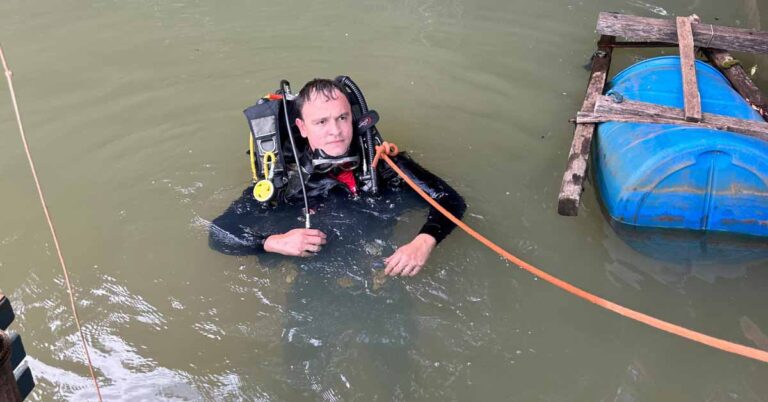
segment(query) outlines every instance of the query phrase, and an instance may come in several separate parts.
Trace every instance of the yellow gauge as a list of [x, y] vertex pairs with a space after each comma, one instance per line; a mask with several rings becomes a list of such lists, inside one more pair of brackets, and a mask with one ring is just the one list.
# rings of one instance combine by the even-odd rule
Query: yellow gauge
[[264, 202], [268, 201], [273, 197], [274, 193], [274, 186], [272, 182], [268, 180], [261, 180], [256, 183], [254, 187], [253, 194], [255, 199], [260, 202]]

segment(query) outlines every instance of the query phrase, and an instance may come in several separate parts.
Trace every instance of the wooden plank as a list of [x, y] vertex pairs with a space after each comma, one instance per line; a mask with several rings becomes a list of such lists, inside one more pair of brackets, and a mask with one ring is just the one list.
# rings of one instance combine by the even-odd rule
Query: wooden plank
[[692, 20], [691, 17], [677, 17], [676, 21], [681, 67], [683, 88], [685, 120], [692, 122], [698, 122], [702, 120], [701, 99], [698, 87], [695, 64], [695, 57], [692, 32], [691, 24]]
[[[591, 142], [595, 128], [594, 124], [576, 125], [565, 172], [563, 177], [558, 199], [558, 214], [566, 216], [573, 216], [577, 215], [584, 183], [586, 179], [588, 160], [591, 148]], [[584, 113], [593, 111], [598, 96], [602, 95], [610, 66], [612, 51], [610, 45], [615, 42], [615, 37], [603, 35], [598, 42], [598, 49], [592, 57], [592, 67], [585, 97], [581, 109]]]
[[16, 384], [21, 400], [23, 400], [27, 398], [35, 386], [34, 378], [33, 377], [31, 371], [26, 362], [23, 362], [14, 372], [14, 377]]
[[8, 328], [15, 318], [15, 314], [14, 313], [10, 302], [4, 295], [0, 293], [0, 329], [5, 330]]
[[[595, 113], [613, 113], [666, 118], [684, 121], [684, 113], [682, 109], [670, 107], [649, 103], [633, 101], [625, 99], [618, 101], [612, 96], [601, 96], [596, 100]], [[748, 133], [753, 133], [757, 135], [764, 133], [768, 136], [768, 123], [757, 121], [734, 118], [729, 116], [720, 115], [707, 113], [703, 113], [701, 122], [715, 125], [732, 127]]]
[[624, 41], [620, 42], [616, 42], [610, 46], [613, 48], [664, 48], [677, 47], [677, 45], [672, 43], [664, 42], [641, 42]]
[[638, 123], [661, 124], [668, 124], [694, 127], [725, 131], [742, 134], [768, 141], [768, 136], [765, 132], [749, 131], [741, 132], [739, 127], [699, 122], [688, 122], [683, 119], [676, 119], [636, 115], [620, 114], [577, 112], [577, 124], [593, 124], [605, 122], [623, 122]]
[[[670, 20], [635, 16], [613, 13], [601, 12], [598, 17], [597, 30], [598, 34], [623, 37], [631, 41], [651, 41], [677, 43], [677, 31], [675, 21]], [[754, 53], [768, 53], [768, 32], [754, 30], [720, 26], [709, 24], [693, 23], [692, 29], [694, 45], [700, 47], [707, 47]]]
[[672, 108], [648, 103], [625, 100], [618, 102], [611, 96], [600, 96], [597, 101], [594, 112], [577, 112], [577, 124], [592, 124], [609, 121], [664, 124], [671, 124], [712, 129], [737, 133], [768, 141], [768, 123], [745, 120], [719, 115], [704, 113], [701, 122], [689, 122], [685, 120], [684, 111], [678, 108]]
[[757, 112], [760, 113], [764, 120], [768, 120], [768, 100], [763, 94], [761, 90], [757, 87], [743, 68], [727, 51], [717, 49], [701, 48], [704, 55], [728, 78], [732, 85]]
[[11, 342], [9, 336], [4, 331], [0, 331], [0, 401], [11, 401], [16, 402], [22, 400], [19, 394], [16, 378], [13, 370], [11, 366]]
[[21, 338], [21, 336], [14, 332], [10, 332], [11, 354], [11, 358], [10, 356], [11, 364], [11, 368], [14, 369], [19, 366], [21, 362], [26, 356], [26, 352], [23, 344]]

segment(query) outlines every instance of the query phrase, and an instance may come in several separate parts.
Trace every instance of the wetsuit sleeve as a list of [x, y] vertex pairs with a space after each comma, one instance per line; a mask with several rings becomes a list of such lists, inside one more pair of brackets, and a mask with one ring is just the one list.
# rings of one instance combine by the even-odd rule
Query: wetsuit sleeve
[[250, 255], [264, 253], [264, 243], [268, 237], [274, 233], [269, 230], [269, 225], [260, 224], [269, 219], [258, 202], [253, 199], [252, 192], [252, 186], [244, 191], [243, 195], [232, 203], [222, 214], [211, 222], [209, 229], [209, 245], [212, 249], [228, 255]]
[[[465, 201], [457, 192], [444, 181], [412, 160], [409, 156], [402, 154], [394, 158], [394, 162], [425, 192], [442, 206], [461, 220], [466, 209]], [[456, 225], [434, 208], [430, 206], [426, 222], [418, 232], [428, 234], [434, 237], [439, 243], [454, 229]], [[389, 185], [399, 185], [400, 179], [397, 174], [383, 161], [380, 166], [386, 166], [380, 170], [383, 180]], [[408, 186], [404, 182], [402, 185]]]

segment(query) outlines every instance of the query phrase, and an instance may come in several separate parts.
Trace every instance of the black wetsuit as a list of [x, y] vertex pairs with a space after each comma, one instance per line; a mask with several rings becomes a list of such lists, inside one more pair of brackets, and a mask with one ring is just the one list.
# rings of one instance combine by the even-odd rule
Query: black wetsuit
[[[417, 378], [413, 373], [414, 361], [410, 354], [417, 333], [408, 292], [399, 280], [388, 280], [382, 275], [383, 259], [412, 238], [427, 204], [382, 161], [379, 166], [380, 194], [373, 198], [360, 189], [356, 198], [347, 186], [329, 174], [310, 174], [307, 180], [312, 226], [327, 234], [327, 242], [320, 253], [310, 258], [292, 258], [298, 271], [289, 288], [283, 311], [283, 331], [281, 339], [286, 374], [286, 395], [278, 395], [276, 399], [297, 400], [318, 400], [333, 395], [352, 400], [407, 400]], [[287, 257], [263, 251], [263, 242], [270, 235], [304, 227], [303, 202], [299, 182], [293, 182], [277, 195], [277, 205], [264, 205], [254, 200], [251, 187], [211, 224], [209, 242], [214, 250], [233, 255], [258, 255], [260, 265], [272, 268]], [[464, 214], [465, 204], [461, 196], [443, 181], [405, 156], [397, 156], [394, 161], [427, 193], [459, 218]], [[431, 207], [419, 232], [431, 234], [439, 243], [455, 226]], [[379, 383], [381, 391], [357, 395], [359, 383]], [[394, 231], [397, 224], [407, 226], [406, 230]]]
[[[209, 240], [212, 248], [226, 254], [237, 255], [259, 254], [264, 252], [264, 242], [268, 236], [304, 226], [301, 211], [303, 204], [300, 184], [295, 175], [288, 185], [277, 194], [276, 201], [271, 204], [262, 204], [253, 199], [251, 187], [245, 190], [240, 198], [233, 202], [223, 214], [212, 221]], [[359, 197], [354, 197], [350, 189], [330, 173], [312, 173], [309, 167], [310, 173], [305, 179], [312, 215], [313, 228], [318, 228], [327, 234], [341, 231], [333, 226], [334, 220], [327, 221], [323, 218], [328, 214], [344, 214], [345, 204], [352, 210], [363, 208], [385, 209], [378, 212], [385, 220], [397, 218], [386, 211], [409, 209], [416, 206], [411, 197], [398, 194], [402, 190], [413, 192], [397, 175], [383, 160], [378, 166], [380, 197], [368, 197], [362, 189], [358, 190]], [[419, 165], [406, 155], [400, 155], [393, 159], [399, 167], [416, 182], [418, 186], [454, 215], [461, 219], [466, 207], [463, 198], [444, 181]], [[456, 226], [435, 209], [430, 207], [426, 221], [419, 231], [433, 236], [439, 244]], [[360, 169], [354, 172], [359, 185]], [[329, 253], [328, 247], [324, 247], [322, 254]], [[395, 208], [391, 203], [403, 203]], [[329, 238], [329, 246], [334, 240]], [[306, 151], [301, 158], [306, 158]]]

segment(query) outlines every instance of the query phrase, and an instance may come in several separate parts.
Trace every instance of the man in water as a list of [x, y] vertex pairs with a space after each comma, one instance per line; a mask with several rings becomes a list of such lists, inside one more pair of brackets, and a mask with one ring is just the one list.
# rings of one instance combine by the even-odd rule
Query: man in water
[[[309, 395], [324, 399], [331, 395], [373, 400], [372, 393], [384, 400], [402, 400], [414, 386], [413, 366], [417, 363], [409, 355], [416, 337], [416, 327], [410, 312], [410, 296], [405, 288], [394, 281], [387, 284], [385, 275], [414, 276], [421, 270], [436, 245], [450, 233], [455, 225], [431, 207], [426, 221], [411, 240], [402, 246], [392, 240], [395, 223], [415, 229], [409, 222], [410, 211], [422, 209], [425, 204], [384, 162], [377, 167], [380, 189], [376, 196], [369, 195], [362, 159], [360, 133], [353, 132], [353, 113], [343, 87], [333, 80], [317, 79], [305, 85], [294, 101], [297, 126], [306, 142], [299, 157], [312, 217], [313, 229], [301, 228], [302, 191], [295, 165], [287, 167], [288, 182], [277, 191], [269, 204], [255, 201], [252, 186], [210, 225], [209, 242], [212, 248], [230, 255], [258, 255], [261, 266], [275, 266], [282, 255], [308, 257], [293, 260], [297, 268], [286, 276], [290, 285], [283, 311], [282, 343], [290, 394], [282, 396], [289, 400], [302, 399]], [[451, 187], [404, 155], [392, 158], [425, 192], [460, 219], [466, 207], [464, 201]], [[378, 384], [379, 390], [359, 389], [356, 384]]]
[[[344, 198], [355, 200], [361, 195], [360, 177], [364, 174], [352, 145], [354, 136], [352, 109], [342, 86], [334, 80], [316, 79], [306, 84], [295, 99], [295, 108], [298, 115], [295, 122], [307, 144], [300, 157], [306, 186], [313, 205], [309, 208], [315, 212], [324, 207], [328, 198], [340, 195]], [[268, 215], [267, 210], [276, 210], [301, 200], [300, 186], [296, 182], [299, 176], [293, 175], [292, 182], [277, 194], [278, 206], [274, 208], [255, 208], [264, 213], [264, 219], [249, 227], [243, 218], [256, 212], [245, 204], [252, 203], [249, 190], [221, 216], [213, 221], [211, 236], [211, 246], [225, 253], [238, 254], [276, 253], [288, 256], [312, 257], [322, 252], [329, 239], [322, 229], [295, 228], [282, 230], [264, 223]], [[412, 241], [399, 247], [385, 259], [385, 275], [413, 276], [420, 272], [436, 245], [452, 231], [455, 225], [431, 207], [426, 222]], [[466, 207], [463, 198], [443, 181], [405, 156], [398, 156], [393, 159], [423, 190], [460, 219]], [[382, 186], [387, 190], [397, 190], [403, 185], [398, 177], [384, 162], [378, 168]]]

